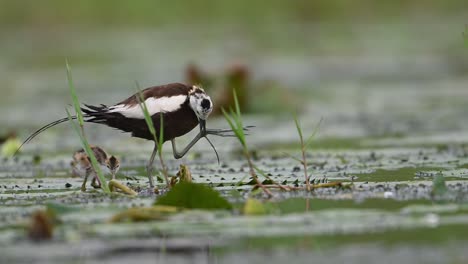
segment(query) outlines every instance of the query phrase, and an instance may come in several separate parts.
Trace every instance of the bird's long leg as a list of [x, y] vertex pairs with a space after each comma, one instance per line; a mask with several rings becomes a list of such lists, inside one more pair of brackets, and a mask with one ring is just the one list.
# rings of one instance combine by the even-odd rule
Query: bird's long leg
[[147, 174], [149, 182], [150, 187], [153, 188], [154, 188], [154, 183], [152, 175], [153, 168], [153, 164], [156, 154], [158, 150], [158, 145], [156, 141], [155, 144], [155, 145], [149, 161], [146, 168], [147, 170]]
[[81, 188], [81, 189], [82, 192], [86, 192], [86, 185], [89, 174], [90, 173], [86, 172]]
[[184, 149], [180, 152], [177, 151], [175, 139], [171, 139], [172, 146], [174, 158], [176, 159], [180, 159], [203, 137], [202, 134], [203, 133], [199, 133]]
[[101, 188], [101, 183], [99, 179], [96, 174], [97, 173], [94, 173], [93, 178], [91, 182], [91, 186], [96, 189]]
[[[171, 139], [173, 154], [175, 159], [179, 159], [183, 157], [201, 138], [205, 137], [210, 134], [210, 135], [214, 135], [224, 137], [234, 137], [233, 131], [229, 129], [206, 129], [206, 121], [204, 120], [200, 120], [200, 131], [190, 143], [180, 152], [177, 151], [177, 149], [175, 139]], [[248, 126], [244, 128], [244, 131], [248, 131], [248, 129], [252, 126]], [[228, 134], [231, 133], [233, 134]]]
[[207, 135], [206, 126], [206, 121], [204, 120], [200, 120], [199, 124], [200, 128], [200, 131], [195, 137], [181, 152], [177, 152], [175, 141], [175, 139], [171, 139], [172, 146], [174, 158], [177, 159], [179, 159], [183, 157], [199, 140]]

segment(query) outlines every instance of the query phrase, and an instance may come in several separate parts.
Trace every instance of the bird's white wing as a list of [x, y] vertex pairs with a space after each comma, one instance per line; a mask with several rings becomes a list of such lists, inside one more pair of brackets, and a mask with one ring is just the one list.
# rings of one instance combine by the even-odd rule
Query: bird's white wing
[[[152, 116], [159, 113], [172, 112], [176, 111], [181, 108], [183, 104], [187, 99], [187, 95], [174, 95], [176, 96], [154, 98], [156, 97], [150, 97], [145, 100], [145, 103], [148, 109], [149, 114]], [[139, 104], [130, 105], [118, 104], [120, 105], [115, 105], [108, 108], [108, 112], [113, 113], [119, 113], [123, 115], [128, 118], [133, 118], [144, 119], [144, 115]]]

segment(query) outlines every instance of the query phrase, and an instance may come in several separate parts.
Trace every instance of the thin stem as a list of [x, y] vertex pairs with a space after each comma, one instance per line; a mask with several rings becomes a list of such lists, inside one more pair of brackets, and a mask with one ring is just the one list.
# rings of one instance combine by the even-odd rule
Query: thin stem
[[[330, 183], [311, 184], [310, 186], [314, 189], [319, 188], [338, 187], [342, 186], [342, 182], [328, 182]], [[277, 189], [281, 189], [286, 187], [290, 189], [291, 190], [304, 190], [307, 188], [303, 187], [287, 186], [269, 185], [263, 185], [264, 188]]]
[[264, 177], [269, 180], [274, 184], [278, 186], [280, 186], [281, 189], [285, 191], [289, 191], [289, 189], [285, 186], [281, 185], [272, 179], [267, 175], [260, 169], [256, 166], [254, 165], [255, 170], [259, 173]]
[[307, 191], [310, 191], [310, 183], [307, 168], [307, 164], [306, 153], [305, 146], [304, 146], [302, 137], [301, 136], [302, 153], [302, 159], [303, 159], [302, 163], [304, 168], [304, 172], [306, 184]]
[[263, 185], [259, 180], [255, 172], [253, 163], [251, 160], [250, 154], [249, 153], [247, 149], [244, 149], [244, 154], [248, 162], [249, 168], [250, 173], [257, 183], [257, 187], [258, 186], [263, 189], [263, 191], [269, 196], [267, 197], [271, 197], [273, 196], [272, 192]]

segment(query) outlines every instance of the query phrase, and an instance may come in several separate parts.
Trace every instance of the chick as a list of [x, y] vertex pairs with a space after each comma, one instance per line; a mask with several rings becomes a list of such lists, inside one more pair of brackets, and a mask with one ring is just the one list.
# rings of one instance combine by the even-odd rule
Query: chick
[[[95, 188], [100, 188], [101, 184], [98, 178], [96, 173], [92, 167], [91, 161], [89, 157], [83, 149], [75, 151], [73, 155], [73, 160], [71, 161], [72, 173], [73, 176], [79, 176], [85, 178], [81, 187], [81, 191], [86, 191], [86, 183], [89, 175], [92, 175], [92, 179], [91, 186]], [[120, 163], [118, 159], [113, 155], [109, 157], [105, 151], [101, 148], [97, 146], [91, 146], [91, 150], [92, 150], [96, 159], [101, 167], [107, 168], [111, 175], [114, 180], [115, 176], [118, 171], [120, 167]]]

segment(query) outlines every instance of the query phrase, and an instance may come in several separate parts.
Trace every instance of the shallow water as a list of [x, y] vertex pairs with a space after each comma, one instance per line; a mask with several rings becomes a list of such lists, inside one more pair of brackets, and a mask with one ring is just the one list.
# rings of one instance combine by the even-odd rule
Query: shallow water
[[[25, 147], [18, 159], [3, 159], [0, 163], [0, 260], [13, 262], [72, 263], [78, 262], [125, 263], [130, 259], [144, 263], [158, 259], [177, 263], [259, 261], [282, 262], [293, 257], [299, 262], [311, 261], [337, 263], [358, 259], [363, 263], [387, 262], [436, 263], [464, 263], [467, 235], [464, 231], [468, 222], [468, 170], [468, 95], [466, 70], [468, 64], [454, 38], [458, 21], [449, 21], [444, 24], [414, 24], [403, 28], [398, 25], [357, 25], [353, 36], [342, 43], [336, 43], [336, 30], [333, 25], [285, 25], [290, 39], [297, 38], [301, 45], [291, 43], [279, 33], [260, 37], [238, 28], [235, 35], [228, 36], [220, 29], [194, 26], [188, 38], [185, 29], [76, 29], [71, 36], [69, 31], [50, 32], [50, 37], [37, 37], [32, 29], [4, 31], [0, 34], [10, 36], [0, 43], [0, 100], [2, 132], [22, 128], [18, 133], [23, 136], [44, 124], [64, 116], [69, 97], [63, 63], [65, 57], [69, 57], [80, 99], [84, 102], [95, 104], [117, 102], [132, 93], [135, 78], [143, 86], [183, 80], [183, 69], [188, 62], [198, 62], [209, 71], [218, 71], [232, 61], [243, 61], [251, 68], [254, 81], [272, 80], [288, 95], [272, 106], [262, 104], [264, 94], [252, 92], [252, 104], [260, 109], [276, 109], [275, 116], [260, 112], [245, 117], [244, 124], [255, 125], [247, 139], [256, 156], [255, 163], [275, 180], [290, 185], [303, 185], [303, 168], [288, 155], [299, 156], [297, 134], [289, 111], [291, 105], [299, 107], [304, 131], [311, 132], [322, 117], [323, 122], [316, 140], [308, 153], [313, 178], [344, 182], [352, 187], [319, 189], [312, 192], [275, 192], [274, 202], [289, 201], [283, 212], [265, 216], [245, 217], [238, 212], [185, 212], [159, 222], [108, 224], [109, 218], [127, 208], [151, 205], [156, 198], [143, 195], [133, 198], [122, 195], [105, 196], [98, 190], [80, 191], [81, 179], [70, 177], [69, 164], [72, 152], [80, 146], [68, 123], [46, 132]], [[173, 161], [168, 145], [163, 153], [171, 173], [176, 174], [180, 162], [189, 165], [195, 182], [210, 184], [234, 203], [244, 202], [252, 185], [237, 186], [238, 181], [249, 182], [247, 164], [238, 154], [239, 146], [234, 139], [211, 138], [221, 155], [221, 166], [207, 143], [201, 141], [183, 160]], [[86, 130], [90, 139], [123, 159], [118, 179], [124, 183], [145, 188], [147, 183], [143, 168], [153, 146], [146, 141], [135, 139], [98, 125], [88, 125]], [[65, 205], [68, 210], [60, 216], [63, 223], [56, 228], [53, 242], [38, 244], [28, 241], [24, 231], [32, 212], [44, 208], [51, 202]], [[439, 175], [446, 177], [448, 192], [441, 197], [435, 197], [432, 191], [433, 178]], [[303, 33], [304, 28], [318, 33], [323, 26], [328, 29], [319, 42]], [[212, 128], [227, 128], [226, 121], [212, 116], [207, 125]], [[434, 33], [421, 39], [410, 37], [422, 30]], [[384, 41], [386, 34], [394, 34], [397, 45]], [[188, 143], [193, 133], [178, 140], [181, 146]], [[39, 164], [33, 164], [33, 154], [42, 157]], [[265, 42], [282, 40], [272, 47], [265, 46]], [[181, 44], [182, 37], [190, 39], [190, 45]]]

